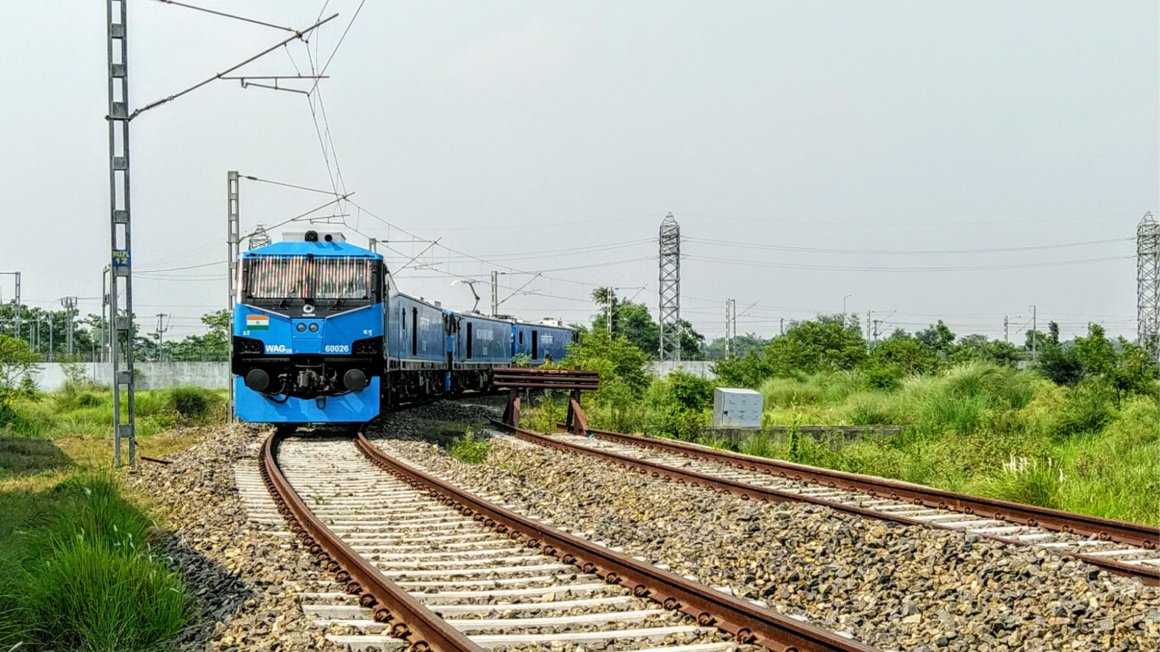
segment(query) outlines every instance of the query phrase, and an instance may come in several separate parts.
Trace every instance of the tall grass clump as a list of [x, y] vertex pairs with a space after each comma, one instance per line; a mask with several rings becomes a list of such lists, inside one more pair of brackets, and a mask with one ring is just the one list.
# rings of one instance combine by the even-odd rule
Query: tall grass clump
[[219, 407], [219, 396], [213, 392], [199, 387], [187, 386], [170, 389], [168, 398], [174, 410], [179, 416], [181, 420], [192, 423], [200, 423], [208, 420], [213, 410]]
[[0, 559], [4, 560], [6, 572], [0, 583], [0, 612], [12, 615], [0, 625], [0, 644], [34, 643], [47, 649], [92, 650], [155, 650], [174, 637], [191, 619], [190, 596], [180, 577], [167, 569], [162, 559], [155, 555], [150, 535], [152, 524], [146, 516], [122, 498], [114, 481], [106, 476], [77, 476], [36, 498], [42, 508], [24, 520], [11, 538], [0, 541]]
[[901, 401], [896, 395], [879, 392], [872, 392], [862, 391], [850, 395], [844, 406], [843, 416], [853, 425], [884, 425], [904, 423], [907, 419], [901, 409]]
[[455, 459], [467, 464], [481, 464], [486, 461], [491, 445], [490, 441], [484, 438], [477, 438], [475, 432], [469, 429], [465, 433], [463, 437], [453, 442], [448, 451]]
[[803, 377], [804, 381], [816, 387], [821, 387], [822, 399], [825, 403], [832, 404], [842, 403], [852, 394], [862, 390], [866, 387], [864, 375], [861, 371], [853, 370], [835, 372], [820, 372]]
[[979, 487], [985, 495], [1009, 501], [1056, 509], [1062, 506], [1065, 475], [1062, 465], [1050, 457], [1042, 460], [1023, 457], [1011, 457], [1000, 473], [982, 482]]
[[777, 377], [766, 380], [758, 390], [762, 393], [765, 407], [794, 407], [802, 405], [819, 403], [823, 397], [823, 390], [820, 386], [804, 382], [798, 379]]
[[760, 431], [749, 435], [738, 444], [738, 451], [744, 454], [762, 457], [773, 458], [779, 457], [783, 453], [783, 449], [775, 443], [773, 439], [769, 434]]

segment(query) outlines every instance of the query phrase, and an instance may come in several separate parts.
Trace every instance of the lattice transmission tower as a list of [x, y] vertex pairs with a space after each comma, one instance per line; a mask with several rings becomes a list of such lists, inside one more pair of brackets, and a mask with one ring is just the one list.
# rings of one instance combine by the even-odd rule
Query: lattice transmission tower
[[680, 227], [670, 212], [662, 221], [659, 232], [659, 317], [660, 333], [659, 356], [661, 361], [671, 360], [679, 362], [681, 358], [680, 281]]
[[1160, 340], [1160, 225], [1153, 217], [1152, 213], [1148, 211], [1142, 218], [1137, 227], [1137, 281], [1138, 287], [1137, 302], [1138, 344], [1155, 353]]

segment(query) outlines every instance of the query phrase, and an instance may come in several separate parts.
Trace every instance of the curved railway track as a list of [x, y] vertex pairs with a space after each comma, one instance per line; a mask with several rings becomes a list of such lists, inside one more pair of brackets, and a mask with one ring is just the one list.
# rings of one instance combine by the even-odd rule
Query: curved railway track
[[759, 646], [773, 650], [868, 651], [872, 648], [712, 589], [513, 512], [453, 486], [387, 455], [360, 435], [356, 439], [294, 439], [277, 432], [265, 442], [259, 462], [261, 475], [292, 530], [345, 588], [346, 604], [328, 608], [333, 624], [352, 626], [375, 634], [331, 637], [340, 644], [429, 650], [536, 649], [552, 643], [597, 646], [601, 649], [644, 649], [694, 652]]
[[509, 431], [525, 441], [598, 458], [643, 472], [760, 500], [809, 502], [853, 514], [911, 525], [960, 531], [1015, 545], [1036, 546], [1055, 553], [1069, 555], [1109, 571], [1134, 577], [1153, 585], [1160, 584], [1160, 528], [956, 493], [887, 479], [841, 472], [730, 452], [682, 442], [591, 429], [592, 438], [560, 433], [551, 436], [494, 422], [496, 426]]

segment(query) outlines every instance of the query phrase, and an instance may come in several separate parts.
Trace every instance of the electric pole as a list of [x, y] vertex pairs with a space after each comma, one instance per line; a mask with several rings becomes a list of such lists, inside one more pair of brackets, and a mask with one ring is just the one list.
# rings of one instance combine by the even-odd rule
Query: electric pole
[[67, 328], [66, 334], [67, 352], [71, 357], [74, 353], [74, 329], [73, 324], [78, 297], [72, 296], [60, 298], [61, 305], [65, 308]]
[[735, 355], [736, 317], [737, 317], [736, 308], [736, 300], [731, 298], [725, 300], [725, 347], [727, 355]]
[[[128, 439], [130, 466], [136, 467], [135, 390], [133, 367], [133, 342], [132, 267], [130, 191], [130, 122], [145, 112], [166, 104], [228, 75], [241, 67], [281, 48], [295, 40], [304, 41], [306, 36], [323, 24], [335, 18], [335, 14], [301, 31], [265, 24], [270, 27], [292, 32], [290, 36], [269, 48], [196, 84], [130, 111], [127, 29], [127, 0], [106, 0], [108, 112], [106, 116], [109, 148], [110, 254], [113, 277], [110, 287], [111, 341], [114, 453], [117, 467], [122, 464], [121, 439]], [[214, 12], [223, 17], [254, 22], [238, 16]], [[126, 411], [121, 409], [122, 394], [126, 400]]]
[[613, 326], [612, 322], [613, 306], [615, 299], [615, 288], [608, 288], [608, 293], [606, 301], [606, 318], [607, 332], [611, 337], [613, 334]]
[[161, 313], [156, 314], [157, 319], [156, 334], [158, 346], [158, 359], [160, 360], [162, 356], [163, 335], [169, 329], [169, 318], [171, 318], [171, 314]]
[[1009, 323], [1008, 316], [1005, 315], [1003, 321], [1004, 341], [1009, 344]]
[[1032, 311], [1032, 330], [1033, 334], [1032, 339], [1032, 362], [1037, 361], [1037, 343], [1039, 336], [1037, 329], [1037, 305], [1031, 305], [1030, 307]]
[[779, 318], [779, 333], [780, 335], [784, 335], [785, 331], [784, 324], [784, 318]]
[[868, 353], [873, 349], [872, 342], [874, 338], [874, 333], [872, 329], [872, 310], [868, 310], [867, 313], [866, 327], [867, 337], [867, 351]]
[[498, 315], [498, 277], [499, 273], [494, 269], [491, 273], [491, 315], [494, 317]]

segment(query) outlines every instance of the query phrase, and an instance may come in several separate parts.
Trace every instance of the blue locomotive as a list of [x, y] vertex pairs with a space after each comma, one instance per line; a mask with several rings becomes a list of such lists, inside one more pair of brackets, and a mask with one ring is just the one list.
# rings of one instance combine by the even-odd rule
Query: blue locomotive
[[558, 324], [535, 324], [445, 309], [433, 303], [394, 290], [381, 255], [347, 243], [341, 233], [308, 232], [250, 251], [241, 256], [235, 303], [231, 365], [235, 394], [235, 414], [241, 421], [284, 424], [366, 422], [378, 415], [382, 405], [491, 388], [493, 368], [510, 365], [514, 355], [526, 355], [533, 364], [562, 359], [576, 331]]
[[273, 423], [365, 422], [379, 415], [383, 364], [384, 309], [382, 255], [345, 243], [340, 235], [308, 231], [300, 241], [281, 242], [251, 250], [241, 257], [234, 310], [232, 367], [236, 416], [243, 421]]

